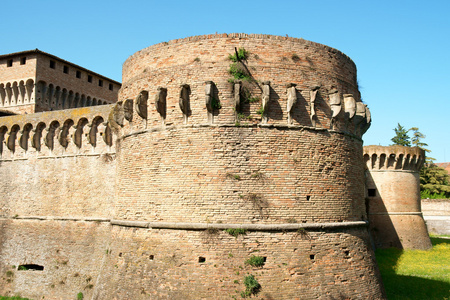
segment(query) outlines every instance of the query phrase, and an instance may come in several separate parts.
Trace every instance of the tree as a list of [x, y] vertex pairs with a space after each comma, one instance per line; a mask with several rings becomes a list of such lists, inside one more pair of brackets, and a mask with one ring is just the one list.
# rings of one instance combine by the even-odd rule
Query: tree
[[[420, 130], [416, 127], [413, 127], [408, 130], [413, 132], [413, 135], [411, 139], [411, 142], [413, 146], [418, 147], [422, 149], [427, 153], [431, 153], [431, 150], [430, 150], [424, 147], [429, 145], [428, 144], [421, 141], [423, 139], [427, 137], [419, 131]], [[434, 158], [430, 157], [427, 154], [425, 164], [425, 166], [432, 164], [435, 160]]]
[[398, 124], [397, 128], [394, 128], [395, 134], [395, 135], [391, 140], [394, 144], [395, 145], [399, 145], [411, 147], [411, 143], [410, 138], [408, 134], [409, 130], [406, 129], [398, 123]]
[[[450, 197], [450, 180], [447, 171], [443, 168], [439, 167], [432, 162], [436, 159], [426, 156], [424, 165], [420, 172], [420, 187], [422, 198], [441, 198]], [[398, 123], [398, 127], [394, 129], [396, 135], [391, 140], [397, 145], [401, 145], [411, 147], [411, 145], [423, 149], [426, 153], [430, 153], [431, 150], [424, 148], [429, 145], [423, 142], [426, 136], [419, 131], [419, 128], [413, 127], [407, 130]], [[413, 134], [411, 139], [408, 134], [411, 130]]]
[[446, 170], [432, 163], [431, 164], [427, 164], [421, 169], [420, 176], [420, 180], [421, 194], [424, 195], [424, 194], [431, 198], [439, 198], [450, 197], [450, 193], [449, 176]]

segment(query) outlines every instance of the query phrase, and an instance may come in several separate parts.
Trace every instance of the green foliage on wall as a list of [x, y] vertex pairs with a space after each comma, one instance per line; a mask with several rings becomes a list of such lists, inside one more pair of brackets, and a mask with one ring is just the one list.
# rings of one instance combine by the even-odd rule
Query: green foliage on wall
[[252, 295], [257, 294], [261, 287], [261, 286], [257, 280], [252, 274], [248, 275], [249, 276], [244, 277], [244, 284], [246, 288], [246, 290], [241, 293], [241, 297], [244, 298], [249, 297]]
[[256, 267], [260, 267], [264, 265], [264, 257], [252, 255], [249, 259], [246, 260], [245, 264]]

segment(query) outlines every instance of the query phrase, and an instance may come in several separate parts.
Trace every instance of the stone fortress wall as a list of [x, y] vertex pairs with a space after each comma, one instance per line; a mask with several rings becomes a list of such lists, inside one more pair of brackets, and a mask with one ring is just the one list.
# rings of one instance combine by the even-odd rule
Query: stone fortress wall
[[117, 99], [117, 93], [121, 85], [119, 83], [69, 62], [36, 49], [37, 50], [19, 52], [0, 56], [0, 110], [20, 114], [73, 108], [115, 103]]
[[409, 249], [428, 249], [432, 246], [422, 213], [421, 208], [420, 183], [419, 172], [425, 162], [425, 151], [419, 148], [394, 145], [396, 146], [364, 146], [364, 159], [367, 167], [366, 176], [368, 208], [371, 232], [377, 248], [386, 248], [393, 247]]
[[[25, 189], [21, 174], [28, 172], [36, 197], [19, 192], [5, 195], [2, 206], [2, 258], [0, 272], [4, 274], [0, 292], [14, 291], [30, 297], [58, 298], [82, 292], [91, 299], [139, 299], [156, 298], [187, 299], [240, 297], [244, 276], [253, 274], [262, 287], [257, 296], [262, 299], [331, 298], [384, 298], [383, 289], [369, 241], [364, 195], [364, 169], [361, 137], [370, 124], [370, 113], [360, 99], [356, 81], [356, 68], [349, 58], [335, 49], [300, 39], [261, 35], [230, 34], [193, 37], [152, 46], [134, 54], [124, 63], [123, 82], [118, 104], [87, 111], [80, 109], [69, 110], [71, 117], [50, 117], [45, 134], [31, 134], [30, 139], [45, 144], [41, 151], [35, 151], [36, 142], [28, 148], [32, 153], [20, 150], [24, 144], [22, 130], [28, 124], [39, 129], [37, 122], [9, 118], [3, 129], [2, 169], [7, 173], [21, 164], [4, 187]], [[230, 81], [228, 55], [243, 47], [251, 54], [244, 63], [253, 78], [251, 82]], [[264, 267], [252, 267], [244, 262], [253, 255], [264, 256]], [[21, 263], [45, 266], [43, 271], [25, 272], [16, 269]], [[55, 170], [49, 177], [38, 174], [40, 160]], [[233, 228], [242, 230], [246, 233], [234, 237], [223, 230]]]

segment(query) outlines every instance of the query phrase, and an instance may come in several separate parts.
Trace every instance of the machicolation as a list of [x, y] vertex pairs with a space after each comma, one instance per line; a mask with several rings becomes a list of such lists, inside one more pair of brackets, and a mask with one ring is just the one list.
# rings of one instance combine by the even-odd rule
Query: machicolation
[[[301, 39], [265, 35], [217, 34], [186, 38], [152, 46], [135, 53], [123, 64], [123, 81], [117, 104], [1, 118], [0, 126], [3, 142], [1, 152], [1, 196], [0, 272], [13, 274], [0, 284], [0, 293], [14, 292], [29, 297], [52, 299], [74, 297], [81, 291], [90, 299], [226, 299], [251, 296], [262, 299], [384, 299], [384, 294], [370, 242], [366, 206], [362, 136], [370, 126], [371, 116], [358, 91], [355, 65], [347, 56], [333, 48]], [[17, 271], [19, 265], [42, 265], [42, 271]]]

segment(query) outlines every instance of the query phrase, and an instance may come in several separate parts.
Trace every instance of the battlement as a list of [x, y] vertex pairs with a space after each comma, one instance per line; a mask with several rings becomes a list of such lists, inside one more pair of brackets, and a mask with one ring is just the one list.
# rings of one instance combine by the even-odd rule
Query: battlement
[[33, 157], [41, 158], [55, 156], [63, 156], [84, 155], [108, 153], [115, 153], [113, 132], [107, 122], [108, 116], [113, 105], [103, 105], [105, 106], [87, 107], [60, 111], [46, 112], [24, 115], [19, 115], [4, 117], [0, 118], [0, 150], [1, 160], [6, 160], [27, 159]]
[[409, 147], [397, 145], [387, 146], [382, 146], [373, 145], [364, 147], [364, 160], [368, 169], [371, 171], [409, 171], [418, 172], [423, 166], [425, 159], [425, 151], [417, 147]]

